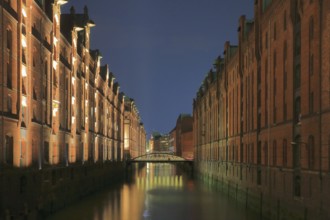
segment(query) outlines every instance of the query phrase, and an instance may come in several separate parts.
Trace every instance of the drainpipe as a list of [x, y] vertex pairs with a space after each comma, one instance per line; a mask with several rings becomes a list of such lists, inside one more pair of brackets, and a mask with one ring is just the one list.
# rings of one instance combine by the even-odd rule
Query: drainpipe
[[[44, 110], [43, 105], [43, 97], [39, 97], [41, 98], [41, 128], [40, 130], [41, 144], [38, 144], [38, 157], [39, 155], [38, 162], [38, 169], [40, 170], [42, 169], [43, 157], [44, 141], [44, 137], [43, 132], [45, 119], [44, 121], [43, 119]], [[43, 87], [44, 76], [44, 72], [42, 71], [42, 67], [40, 64], [40, 72], [42, 77], [41, 78], [41, 82], [40, 84], [42, 89], [42, 93], [46, 92], [45, 91]], [[39, 41], [40, 50], [40, 54], [42, 55], [45, 53], [42, 53], [43, 49], [42, 42], [42, 38], [40, 38]], [[42, 23], [42, 18], [39, 23], [39, 29], [41, 33]], [[40, 58], [44, 60], [44, 56], [43, 56]], [[49, 61], [45, 61], [43, 62], [47, 62]], [[47, 89], [47, 84], [46, 87]], [[47, 71], [46, 69], [45, 71]], [[41, 94], [40, 92], [39, 94]], [[40, 35], [41, 37], [41, 34]], [[46, 117], [45, 118], [46, 120]]]
[[[3, 56], [2, 63], [2, 107], [1, 111], [2, 125], [1, 123], [2, 131], [2, 148], [0, 152], [2, 152], [2, 155], [5, 155], [4, 147], [5, 145], [4, 124], [4, 112], [4, 81], [5, 77], [3, 76], [5, 75], [4, 70], [4, 64], [5, 66], [4, 57], [4, 48], [5, 44], [4, 42], [4, 38], [2, 38], [2, 58]], [[5, 1], [1, 0], [1, 27], [3, 28], [2, 32], [2, 36], [4, 36], [4, 7], [4, 2]], [[4, 156], [3, 156], [1, 157], [0, 158], [0, 164], [3, 162]], [[1, 166], [0, 168], [1, 170]]]
[[320, 18], [319, 29], [319, 74], [320, 72], [319, 81], [319, 95], [320, 99], [319, 104], [319, 170], [320, 184], [321, 194], [323, 190], [322, 177], [322, 132], [322, 43], [322, 32], [323, 34], [322, 28], [322, 24], [323, 18], [322, 20], [323, 12], [323, 0], [320, 0], [319, 3], [319, 14]]

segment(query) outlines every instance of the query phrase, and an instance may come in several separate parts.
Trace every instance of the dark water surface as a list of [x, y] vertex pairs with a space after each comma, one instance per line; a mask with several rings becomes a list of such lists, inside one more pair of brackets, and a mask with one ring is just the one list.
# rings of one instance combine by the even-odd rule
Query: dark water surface
[[77, 203], [69, 207], [54, 214], [48, 219], [64, 219], [109, 220], [237, 220], [251, 220], [258, 219], [257, 215], [248, 211], [241, 205], [230, 199], [225, 195], [201, 184], [191, 178], [178, 170], [175, 165], [169, 164], [147, 164], [143, 169], [133, 171], [131, 179], [119, 186], [110, 188], [88, 197]]

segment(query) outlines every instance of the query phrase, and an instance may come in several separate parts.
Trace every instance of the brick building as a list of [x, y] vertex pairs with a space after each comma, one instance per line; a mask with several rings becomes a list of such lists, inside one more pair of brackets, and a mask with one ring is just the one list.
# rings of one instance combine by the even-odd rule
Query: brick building
[[171, 131], [171, 137], [173, 140], [174, 151], [176, 155], [180, 156], [187, 159], [192, 160], [194, 157], [194, 153], [193, 132], [193, 117], [189, 114], [180, 114], [177, 119], [175, 128]]
[[124, 145], [125, 157], [128, 158], [134, 158], [145, 154], [146, 150], [146, 132], [143, 124], [139, 115], [139, 113], [135, 104], [134, 100], [128, 97], [125, 97], [124, 124]]
[[295, 0], [256, 0], [254, 4], [254, 18], [250, 20], [241, 15], [238, 27], [238, 45], [232, 45], [227, 41], [224, 46], [224, 56], [216, 59], [214, 67], [207, 75], [198, 91], [193, 103], [195, 159], [199, 171], [207, 176], [228, 185], [228, 191], [258, 210], [263, 214], [274, 218], [284, 216], [295, 218], [310, 218], [315, 215], [327, 220], [330, 216], [328, 209], [330, 193], [329, 187], [330, 181], [330, 16], [330, 1], [315, 0], [311, 1]]
[[66, 4], [67, 0], [22, 0], [16, 1], [2, 0], [0, 9], [2, 25], [0, 39], [0, 75], [1, 91], [0, 162], [2, 166], [28, 167], [32, 166], [40, 169], [45, 166], [56, 165], [67, 165], [71, 163], [79, 163], [103, 161], [117, 161], [123, 159], [124, 141], [124, 94], [119, 92], [119, 85], [110, 71], [108, 65], [100, 65], [102, 56], [99, 51], [90, 49], [90, 39], [91, 29], [96, 25], [89, 17], [86, 6], [83, 13], [76, 13], [73, 7], [69, 14], [61, 14], [61, 5]]

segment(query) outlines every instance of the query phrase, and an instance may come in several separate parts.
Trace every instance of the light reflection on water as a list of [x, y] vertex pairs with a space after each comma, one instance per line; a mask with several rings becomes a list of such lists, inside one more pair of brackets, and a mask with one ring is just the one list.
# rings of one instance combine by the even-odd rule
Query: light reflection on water
[[176, 166], [169, 164], [148, 164], [141, 170], [135, 170], [132, 181], [125, 183], [118, 187], [103, 191], [87, 198], [57, 213], [49, 219], [72, 219], [101, 220], [105, 219], [110, 220], [177, 220], [185, 219], [190, 220], [211, 220], [228, 219], [247, 220], [258, 219], [251, 213], [247, 213], [244, 209], [239, 207], [232, 201], [227, 200], [226, 196], [217, 193], [199, 186], [196, 182], [176, 170]]

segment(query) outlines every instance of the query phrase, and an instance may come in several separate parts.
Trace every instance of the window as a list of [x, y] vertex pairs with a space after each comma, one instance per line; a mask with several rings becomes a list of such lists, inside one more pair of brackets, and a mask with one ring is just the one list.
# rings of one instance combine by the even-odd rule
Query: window
[[312, 92], [310, 92], [309, 97], [309, 112], [310, 114], [314, 112], [314, 93]]
[[7, 87], [11, 89], [12, 89], [12, 72], [11, 63], [9, 62], [7, 62]]
[[293, 152], [293, 168], [298, 169], [296, 168], [300, 168], [300, 152], [301, 138], [302, 137], [298, 136], [293, 140], [295, 140], [294, 142], [296, 143], [292, 144], [293, 150], [292, 148]]
[[44, 144], [44, 162], [48, 164], [49, 162], [49, 142], [45, 141]]
[[277, 144], [275, 139], [273, 142], [273, 166], [276, 166], [277, 164]]
[[7, 34], [6, 32], [7, 38], [7, 49], [10, 50], [12, 49], [12, 33], [11, 29], [7, 29]]
[[287, 141], [285, 138], [283, 141], [283, 166], [286, 167], [287, 165]]
[[10, 94], [8, 94], [7, 99], [7, 109], [8, 113], [12, 113], [12, 98]]
[[307, 149], [308, 155], [307, 153], [308, 159], [308, 168], [310, 169], [314, 169], [315, 167], [315, 151], [314, 142], [314, 138], [313, 136], [309, 136], [308, 141], [308, 145], [306, 146], [308, 150]]
[[314, 20], [312, 16], [309, 21], [309, 39], [310, 41], [313, 40], [314, 36]]
[[294, 196], [299, 197], [301, 196], [301, 177], [298, 175], [294, 177]]
[[284, 11], [283, 22], [283, 28], [285, 32], [287, 28], [287, 15], [286, 11]]
[[314, 57], [312, 53], [309, 58], [309, 72], [310, 76], [313, 75], [314, 65]]
[[283, 80], [284, 88], [286, 91], [287, 87], [287, 43], [285, 40], [283, 48]]
[[266, 141], [264, 144], [264, 165], [268, 165], [268, 144]]
[[33, 86], [33, 99], [36, 100], [37, 100], [37, 92], [35, 86]]
[[6, 164], [11, 165], [13, 165], [13, 137], [9, 135], [6, 135], [5, 138], [5, 148], [4, 150], [5, 160], [4, 160]]

